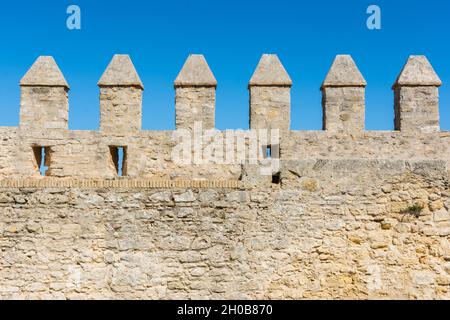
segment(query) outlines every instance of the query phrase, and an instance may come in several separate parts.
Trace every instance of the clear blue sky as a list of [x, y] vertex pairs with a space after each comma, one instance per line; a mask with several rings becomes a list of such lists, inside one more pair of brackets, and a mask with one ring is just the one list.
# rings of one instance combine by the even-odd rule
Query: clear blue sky
[[[444, 83], [441, 89], [441, 127], [450, 131], [450, 1], [442, 0], [415, 1], [411, 0], [344, 0], [338, 1], [260, 0], [256, 1], [232, 0], [131, 0], [125, 1], [86, 0], [2, 1], [0, 13], [1, 48], [0, 53], [0, 126], [17, 126], [19, 119], [20, 91], [18, 82], [39, 55], [53, 55], [70, 85], [70, 129], [97, 129], [99, 120], [98, 88], [96, 84], [114, 53], [129, 53], [146, 87], [143, 106], [143, 129], [174, 129], [174, 97], [173, 82], [189, 53], [204, 53], [218, 81], [216, 123], [217, 128], [248, 128], [248, 99], [247, 84], [261, 55], [265, 53], [277, 53], [294, 82], [292, 90], [292, 129], [321, 129], [321, 95], [319, 88], [336, 54], [351, 54], [367, 81], [366, 128], [375, 130], [393, 129], [393, 97], [391, 86], [409, 54], [426, 54]], [[72, 4], [80, 5], [82, 12], [82, 31], [69, 31], [66, 27], [66, 8]], [[378, 4], [382, 10], [382, 28], [379, 32], [366, 29], [366, 8], [372, 4]]]

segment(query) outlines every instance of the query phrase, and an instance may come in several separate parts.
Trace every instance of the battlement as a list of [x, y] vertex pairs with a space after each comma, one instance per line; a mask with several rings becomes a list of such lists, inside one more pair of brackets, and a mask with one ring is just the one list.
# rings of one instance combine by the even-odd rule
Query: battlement
[[368, 131], [364, 129], [366, 81], [350, 56], [337, 56], [321, 87], [323, 95], [323, 131], [298, 131], [290, 129], [290, 94], [292, 80], [276, 55], [263, 55], [249, 83], [250, 109], [250, 130], [215, 130], [215, 94], [217, 82], [204, 57], [196, 54], [189, 57], [175, 81], [176, 131], [141, 130], [143, 84], [128, 55], [115, 55], [100, 80], [100, 129], [96, 131], [68, 130], [68, 84], [52, 57], [40, 57], [21, 81], [21, 114], [19, 127], [0, 127], [0, 299], [401, 299], [450, 299], [450, 132], [440, 131], [438, 88], [442, 83], [425, 57], [411, 56], [394, 85], [395, 131]]
[[225, 132], [215, 131], [215, 94], [217, 82], [203, 55], [190, 55], [174, 82], [177, 132], [189, 132], [193, 150], [196, 142], [203, 146], [213, 145], [214, 154], [249, 147], [253, 130], [256, 138], [257, 158], [280, 161], [281, 165], [265, 178], [258, 177], [252, 162], [247, 159], [229, 159], [224, 154], [224, 161], [211, 160], [205, 156], [203, 148], [199, 154], [191, 153], [202, 161], [175, 162], [173, 156], [180, 142], [175, 132], [142, 130], [142, 96], [144, 85], [128, 55], [115, 55], [98, 82], [100, 93], [100, 131], [68, 130], [69, 108], [68, 96], [70, 87], [61, 71], [52, 57], [39, 57], [20, 82], [21, 93], [20, 126], [0, 128], [1, 140], [0, 177], [4, 179], [42, 177], [41, 166], [48, 167], [45, 175], [54, 178], [112, 179], [116, 178], [182, 180], [246, 180], [268, 183], [281, 174], [289, 161], [330, 159], [443, 160], [450, 164], [450, 132], [440, 132], [439, 115], [439, 87], [443, 84], [425, 56], [410, 56], [393, 86], [394, 93], [395, 131], [366, 131], [364, 127], [365, 119], [365, 88], [367, 83], [350, 55], [337, 55], [322, 85], [323, 131], [295, 131], [290, 129], [290, 93], [292, 81], [277, 55], [264, 54], [249, 82], [250, 131], [233, 131], [231, 143], [225, 145]]

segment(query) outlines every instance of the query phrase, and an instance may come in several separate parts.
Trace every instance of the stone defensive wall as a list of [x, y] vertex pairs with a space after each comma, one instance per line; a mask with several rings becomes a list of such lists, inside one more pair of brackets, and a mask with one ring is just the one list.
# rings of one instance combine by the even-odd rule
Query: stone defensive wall
[[440, 130], [438, 90], [442, 83], [425, 56], [410, 56], [394, 84], [395, 131], [365, 131], [365, 80], [350, 56], [338, 55], [321, 87], [323, 95], [323, 131], [290, 131], [290, 90], [292, 81], [276, 55], [263, 55], [249, 83], [250, 130], [215, 130], [215, 93], [217, 82], [202, 55], [190, 55], [175, 82], [176, 131], [145, 131], [141, 126], [143, 85], [129, 57], [116, 54], [100, 80], [100, 129], [96, 131], [68, 130], [69, 86], [52, 57], [40, 57], [20, 82], [21, 93], [20, 126], [0, 128], [0, 299], [450, 299], [450, 133]]
[[[43, 160], [48, 168], [45, 174], [45, 178], [88, 179], [215, 180], [246, 180], [256, 183], [270, 183], [272, 178], [261, 179], [251, 168], [244, 170], [249, 163], [232, 157], [223, 161], [207, 158], [200, 152], [200, 161], [174, 162], [173, 153], [178, 141], [173, 131], [149, 131], [141, 129], [143, 85], [128, 55], [115, 55], [98, 83], [100, 90], [100, 131], [68, 130], [69, 107], [68, 98], [69, 86], [53, 58], [40, 56], [20, 82], [21, 96], [20, 127], [0, 127], [0, 179], [42, 178], [40, 168]], [[258, 134], [258, 158], [265, 155], [267, 147], [279, 161], [281, 166], [275, 174], [289, 172], [288, 163], [307, 160], [439, 160], [450, 163], [450, 132], [441, 132], [439, 124], [439, 100], [438, 91], [441, 81], [426, 58], [422, 56], [411, 56], [394, 84], [395, 131], [368, 131], [364, 130], [365, 116], [365, 90], [366, 82], [350, 56], [338, 55], [321, 87], [323, 95], [323, 131], [290, 131], [290, 90], [292, 81], [276, 55], [263, 55], [249, 83], [250, 101], [250, 128]], [[200, 134], [215, 127], [215, 91], [217, 82], [202, 55], [190, 55], [175, 81], [176, 100], [175, 105], [177, 130], [196, 132], [204, 146], [213, 143], [214, 148], [231, 148], [236, 150], [240, 141], [248, 145], [249, 131], [229, 131], [229, 140], [216, 143], [227, 133], [216, 130], [209, 136], [210, 142]], [[119, 178], [117, 152], [119, 147], [123, 150], [121, 174]], [[271, 139], [271, 132], [278, 129], [277, 139]], [[260, 129], [268, 130], [268, 135], [262, 139]]]

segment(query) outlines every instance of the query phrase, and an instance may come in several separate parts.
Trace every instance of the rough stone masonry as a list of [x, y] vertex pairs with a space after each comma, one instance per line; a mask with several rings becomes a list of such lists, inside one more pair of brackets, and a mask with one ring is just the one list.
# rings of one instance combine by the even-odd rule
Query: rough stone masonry
[[[290, 91], [292, 81], [276, 55], [263, 55], [249, 84], [251, 129], [280, 129], [279, 145], [263, 146], [276, 151], [282, 167], [271, 176], [261, 176], [256, 165], [244, 162], [224, 164], [211, 163], [181, 164], [172, 160], [171, 153], [175, 145], [172, 131], [145, 131], [141, 126], [143, 85], [128, 55], [115, 55], [100, 81], [100, 131], [76, 131], [68, 129], [69, 107], [68, 98], [69, 86], [52, 57], [40, 57], [21, 81], [21, 110], [19, 127], [0, 127], [0, 299], [299, 299], [403, 299], [450, 299], [450, 132], [440, 131], [438, 89], [442, 83], [425, 56], [410, 56], [394, 85], [395, 131], [367, 131], [364, 127], [366, 82], [350, 56], [337, 56], [321, 87], [323, 94], [323, 131], [290, 131]], [[202, 55], [190, 55], [175, 82], [176, 129], [193, 130], [195, 122], [201, 121], [205, 130], [215, 127], [215, 91], [218, 83]], [[121, 175], [119, 171], [118, 148], [123, 150]], [[40, 166], [48, 167], [44, 177]]]

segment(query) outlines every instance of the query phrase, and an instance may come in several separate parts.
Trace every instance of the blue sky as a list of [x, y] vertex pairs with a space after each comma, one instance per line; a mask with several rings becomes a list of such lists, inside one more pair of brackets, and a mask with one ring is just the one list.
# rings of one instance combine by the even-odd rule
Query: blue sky
[[[189, 53], [203, 53], [218, 81], [216, 120], [216, 128], [248, 128], [248, 97], [247, 84], [262, 53], [277, 53], [294, 82], [292, 90], [292, 129], [321, 130], [321, 95], [319, 88], [336, 54], [351, 54], [368, 82], [366, 93], [366, 128], [372, 130], [393, 129], [393, 94], [390, 88], [409, 54], [426, 54], [444, 83], [441, 89], [441, 128], [450, 131], [450, 1], [438, 0], [418, 1], [346, 0], [336, 1], [260, 0], [256, 1], [216, 0], [176, 0], [159, 1], [130, 0], [126, 1], [84, 0], [32, 1], [3, 1], [0, 13], [1, 48], [0, 53], [0, 126], [17, 126], [19, 121], [20, 90], [18, 82], [39, 55], [53, 55], [71, 86], [69, 125], [71, 129], [97, 129], [99, 121], [98, 89], [96, 84], [114, 53], [129, 53], [146, 87], [143, 106], [143, 127], [150, 130], [174, 129], [174, 97], [173, 82]], [[80, 6], [82, 13], [82, 30], [72, 32], [66, 28], [66, 8], [72, 4]], [[366, 9], [373, 3], [382, 8], [382, 29], [374, 31], [366, 29]]]

